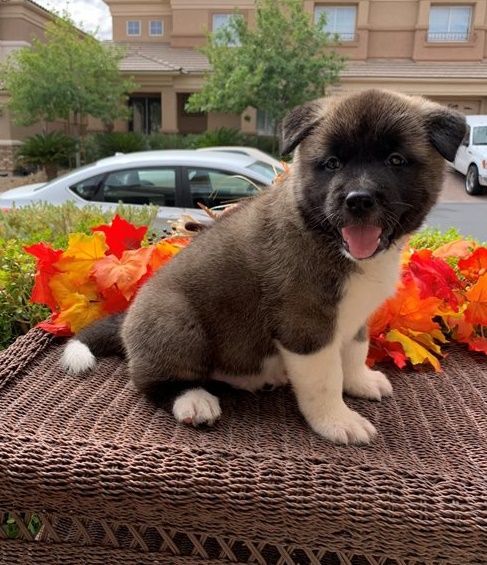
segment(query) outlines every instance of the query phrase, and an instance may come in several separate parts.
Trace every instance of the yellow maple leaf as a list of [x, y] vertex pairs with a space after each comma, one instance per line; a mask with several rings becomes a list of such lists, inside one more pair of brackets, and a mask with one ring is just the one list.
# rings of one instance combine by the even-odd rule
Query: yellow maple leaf
[[104, 313], [102, 303], [90, 301], [85, 295], [78, 293], [74, 293], [71, 297], [70, 303], [60, 313], [58, 319], [58, 323], [67, 323], [75, 334], [76, 333], [93, 322], [101, 318]]
[[76, 274], [68, 273], [60, 273], [53, 276], [49, 282], [50, 289], [59, 308], [58, 322], [68, 324], [74, 333], [96, 320], [102, 317], [104, 313], [96, 285], [94, 281], [88, 281], [82, 284], [78, 284]]
[[79, 233], [70, 234], [69, 238], [68, 247], [54, 267], [64, 272], [69, 272], [72, 277], [80, 283], [88, 280], [94, 263], [99, 259], [104, 257], [108, 248], [105, 242], [105, 234], [101, 232], [95, 232], [90, 235]]
[[386, 339], [391, 342], [396, 342], [401, 344], [406, 355], [413, 365], [418, 365], [427, 362], [438, 372], [441, 370], [439, 360], [426, 348], [413, 338], [406, 335], [398, 330], [394, 329], [387, 332]]
[[441, 330], [432, 330], [431, 333], [426, 333], [413, 331], [409, 331], [408, 334], [413, 340], [418, 342], [428, 349], [436, 354], [441, 356], [442, 354], [441, 346], [434, 340], [438, 340], [442, 343], [446, 343], [447, 340]]

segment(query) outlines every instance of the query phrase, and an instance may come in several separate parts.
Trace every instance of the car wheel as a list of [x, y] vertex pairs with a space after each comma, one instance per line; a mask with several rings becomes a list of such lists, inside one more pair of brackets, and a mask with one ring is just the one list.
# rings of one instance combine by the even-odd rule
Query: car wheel
[[479, 178], [477, 166], [475, 164], [471, 164], [468, 169], [465, 179], [465, 188], [466, 192], [470, 195], [480, 195], [483, 191], [483, 187], [479, 183]]

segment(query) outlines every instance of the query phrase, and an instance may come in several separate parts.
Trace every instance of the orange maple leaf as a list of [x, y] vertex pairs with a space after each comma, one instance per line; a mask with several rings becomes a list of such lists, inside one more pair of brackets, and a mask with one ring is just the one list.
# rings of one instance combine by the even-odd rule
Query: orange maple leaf
[[474, 325], [466, 321], [464, 317], [464, 313], [462, 312], [459, 314], [452, 313], [450, 315], [443, 317], [443, 321], [452, 334], [453, 339], [460, 342], [466, 342], [471, 339], [474, 334]]
[[476, 283], [472, 285], [466, 293], [466, 298], [468, 299], [469, 303], [465, 311], [465, 320], [473, 324], [478, 324], [482, 326], [487, 326], [487, 273], [485, 273], [479, 277]]
[[392, 319], [392, 313], [389, 307], [389, 301], [386, 301], [383, 305], [376, 310], [369, 319], [368, 323], [369, 333], [371, 337], [377, 337], [381, 335], [388, 328], [390, 323]]
[[126, 300], [130, 300], [134, 294], [137, 288], [139, 280], [144, 276], [147, 271], [149, 260], [153, 251], [152, 248], [142, 248], [137, 250], [125, 251], [120, 258], [113, 255], [107, 256], [99, 260], [94, 264], [92, 272], [98, 286], [102, 291], [107, 289], [114, 285], [118, 288]]
[[107, 246], [105, 242], [105, 235], [101, 232], [96, 232], [91, 235], [87, 235], [80, 233], [71, 234], [69, 237], [68, 247], [59, 260], [53, 265], [61, 271], [70, 273], [72, 279], [77, 280], [80, 284], [88, 280], [93, 266], [95, 262], [104, 257], [107, 250]]
[[152, 255], [149, 262], [150, 267], [154, 272], [169, 261], [173, 257], [180, 252], [182, 248], [180, 246], [172, 244], [166, 240], [162, 240], [154, 246]]
[[477, 246], [476, 242], [468, 240], [459, 239], [454, 241], [447, 243], [441, 246], [434, 251], [433, 252], [433, 256], [443, 259], [452, 258], [457, 258], [462, 259], [468, 257]]
[[406, 330], [410, 330], [422, 332], [429, 332], [439, 329], [439, 325], [432, 319], [438, 314], [442, 300], [435, 297], [430, 297], [421, 299], [419, 290], [413, 281], [403, 281], [398, 287], [396, 294], [385, 303], [390, 312], [390, 319], [389, 326], [391, 329]]

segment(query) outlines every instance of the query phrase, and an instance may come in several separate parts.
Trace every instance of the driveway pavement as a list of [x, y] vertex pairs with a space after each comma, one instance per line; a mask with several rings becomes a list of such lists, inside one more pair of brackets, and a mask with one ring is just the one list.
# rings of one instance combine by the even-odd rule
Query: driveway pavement
[[435, 227], [445, 230], [455, 226], [460, 233], [466, 236], [470, 235], [481, 241], [487, 241], [487, 193], [480, 196], [471, 196], [466, 193], [464, 187], [464, 177], [458, 173], [450, 169], [445, 176], [445, 180], [440, 198], [439, 204], [435, 207], [427, 218], [426, 225], [430, 227]]

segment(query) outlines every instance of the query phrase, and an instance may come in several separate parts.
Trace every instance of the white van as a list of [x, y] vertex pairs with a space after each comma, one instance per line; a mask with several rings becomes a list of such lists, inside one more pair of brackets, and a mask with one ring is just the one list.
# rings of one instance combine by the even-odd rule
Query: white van
[[467, 132], [462, 142], [457, 151], [453, 166], [457, 171], [465, 175], [465, 189], [468, 194], [473, 195], [478, 195], [483, 193], [487, 184], [487, 115], [471, 115], [466, 117], [467, 125]]

